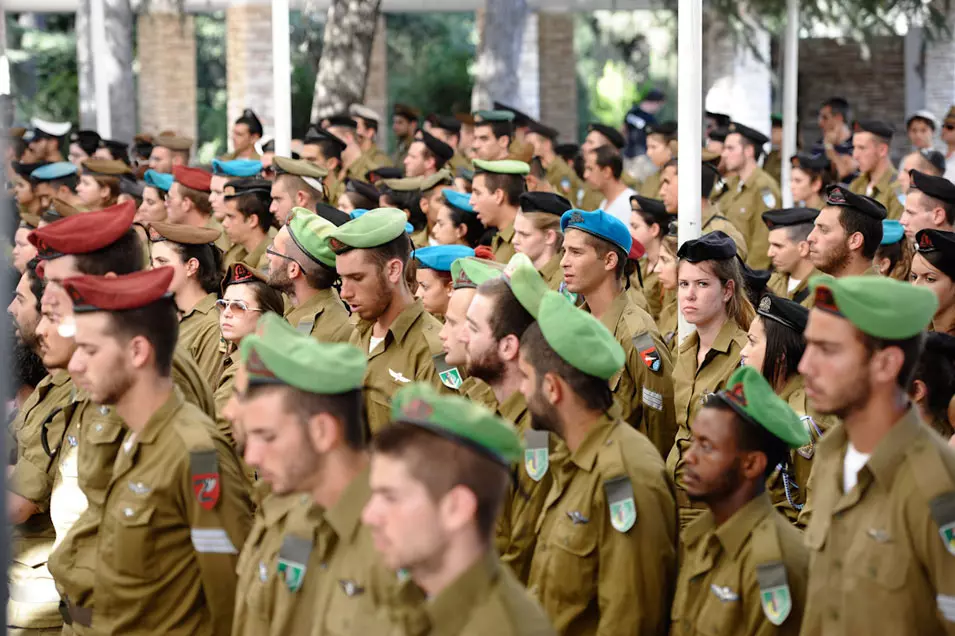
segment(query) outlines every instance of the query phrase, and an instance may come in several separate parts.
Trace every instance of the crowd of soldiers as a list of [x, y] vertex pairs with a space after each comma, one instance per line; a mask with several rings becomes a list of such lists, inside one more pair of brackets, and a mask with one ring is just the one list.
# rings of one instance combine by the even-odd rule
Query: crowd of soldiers
[[[819, 108], [824, 138], [792, 157], [792, 183], [779, 184], [778, 121], [771, 138], [720, 113], [707, 113], [700, 201], [678, 201], [678, 124], [655, 121], [663, 95], [654, 90], [620, 128], [592, 123], [582, 146], [559, 144], [557, 130], [503, 104], [471, 114], [427, 116], [398, 104], [391, 115], [398, 153], [390, 158], [377, 145], [382, 116], [362, 104], [313, 125], [288, 158], [276, 155], [256, 114], [248, 110], [232, 125], [232, 152], [206, 166], [191, 165], [194, 140], [169, 131], [123, 143], [42, 119], [8, 133], [9, 253], [16, 291], [9, 305], [16, 341], [10, 402], [7, 512], [13, 538], [6, 629], [15, 634], [378, 635], [955, 634], [955, 450], [949, 446], [955, 420], [955, 154], [932, 150], [936, 119], [921, 111], [907, 123], [914, 148], [895, 169], [890, 151], [894, 129], [881, 121], [853, 120], [847, 100], [833, 97]], [[702, 236], [679, 244], [674, 228], [681, 208], [701, 206]], [[944, 119], [942, 139], [955, 150], [955, 105]], [[797, 207], [782, 209], [781, 187], [790, 187]], [[642, 163], [648, 173], [638, 183], [629, 168]], [[679, 316], [695, 329], [680, 341]]]

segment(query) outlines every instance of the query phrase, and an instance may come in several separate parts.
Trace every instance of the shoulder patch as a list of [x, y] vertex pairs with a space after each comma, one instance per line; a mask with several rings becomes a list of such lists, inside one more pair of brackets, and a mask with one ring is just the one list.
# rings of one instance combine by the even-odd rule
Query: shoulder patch
[[760, 589], [760, 600], [763, 611], [768, 620], [774, 625], [779, 626], [785, 622], [792, 610], [792, 600], [785, 565], [780, 561], [775, 561], [757, 566], [757, 577]]
[[304, 320], [299, 322], [296, 328], [297, 331], [305, 335], [311, 335], [312, 329], [314, 328], [315, 322], [314, 320]]
[[930, 501], [930, 508], [932, 516], [939, 528], [939, 533], [943, 543], [949, 553], [955, 556], [955, 492], [948, 492], [937, 496]]
[[291, 592], [296, 592], [302, 587], [307, 566], [312, 549], [312, 542], [296, 535], [288, 534], [283, 539], [278, 558], [277, 571]]
[[442, 383], [449, 388], [453, 390], [459, 390], [464, 382], [460, 372], [456, 366], [449, 365], [446, 361], [445, 354], [442, 353], [437, 355], [432, 356], [433, 362], [436, 370]]
[[763, 203], [770, 209], [776, 208], [776, 198], [771, 189], [767, 187], [761, 190], [761, 195]]
[[646, 331], [633, 337], [633, 344], [647, 368], [656, 373], [662, 372], [662, 360], [650, 333]]
[[605, 480], [604, 485], [605, 493], [607, 498], [612, 526], [619, 532], [624, 533], [628, 532], [637, 522], [637, 512], [632, 485], [629, 477], [625, 475]]
[[533, 481], [538, 482], [545, 476], [549, 468], [549, 439], [547, 431], [528, 429], [524, 433], [525, 450], [524, 457], [524, 467], [527, 474]]
[[190, 452], [190, 469], [194, 493], [199, 504], [206, 510], [213, 510], [218, 502], [221, 492], [221, 482], [216, 451], [212, 450], [195, 450]]

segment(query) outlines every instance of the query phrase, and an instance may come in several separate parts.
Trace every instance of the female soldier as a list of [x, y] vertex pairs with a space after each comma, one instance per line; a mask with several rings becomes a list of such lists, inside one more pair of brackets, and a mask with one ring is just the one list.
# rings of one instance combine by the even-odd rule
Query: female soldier
[[928, 286], [938, 297], [939, 305], [932, 324], [932, 330], [955, 336], [955, 233], [936, 230], [921, 230], [916, 235], [917, 253], [913, 259], [910, 278], [913, 284]]
[[439, 245], [416, 249], [413, 254], [416, 266], [415, 273], [417, 284], [415, 295], [422, 300], [424, 309], [443, 322], [452, 290], [451, 264], [457, 259], [474, 256], [474, 250], [467, 246], [451, 245]]
[[14, 193], [21, 219], [34, 228], [38, 225], [43, 206], [40, 199], [35, 195], [30, 175], [34, 170], [47, 164], [43, 163], [24, 163], [14, 162], [12, 166], [15, 173], [14, 188]]
[[911, 265], [916, 249], [910, 240], [904, 240], [904, 228], [899, 221], [888, 219], [883, 219], [883, 235], [880, 245], [873, 259], [874, 268], [882, 275], [905, 282], [909, 280]]
[[444, 205], [439, 206], [435, 223], [431, 230], [431, 237], [438, 245], [462, 245], [470, 247], [476, 247], [485, 231], [484, 227], [480, 222], [469, 201], [469, 195], [450, 189], [443, 189], [442, 194]]
[[367, 182], [349, 178], [345, 183], [345, 190], [339, 197], [337, 203], [337, 207], [344, 212], [349, 213], [356, 209], [374, 209], [378, 207], [379, 193], [375, 186]]
[[561, 215], [573, 207], [566, 198], [558, 194], [542, 192], [527, 192], [520, 195], [520, 210], [515, 218], [513, 243], [515, 251], [526, 255], [551, 289], [557, 291], [563, 281], [563, 271], [560, 264], [563, 245], [563, 237], [560, 227]]
[[124, 175], [132, 175], [132, 171], [129, 166], [122, 162], [112, 160], [88, 159], [82, 162], [82, 173], [76, 188], [77, 195], [89, 210], [97, 210], [106, 208], [116, 204], [121, 193], [120, 178]]
[[797, 154], [791, 158], [792, 172], [791, 170], [790, 186], [795, 206], [821, 209], [825, 204], [822, 194], [827, 186], [835, 181], [833, 176], [828, 158], [824, 154], [818, 157], [802, 154]]
[[133, 220], [140, 222], [149, 223], [165, 221], [167, 214], [165, 203], [166, 196], [173, 182], [173, 175], [167, 175], [151, 170], [147, 170], [144, 176], [144, 185], [142, 201]]
[[[657, 199], [635, 195], [630, 198], [632, 211], [629, 224], [631, 236], [643, 246], [646, 254], [640, 260], [639, 265], [642, 276], [642, 288], [652, 317], [658, 321], [663, 305], [663, 293], [657, 268], [663, 241], [669, 230], [669, 224], [675, 217], [667, 213], [664, 202]], [[639, 286], [640, 280], [631, 280], [631, 287]], [[675, 265], [675, 251], [673, 261]]]
[[927, 334], [925, 346], [915, 371], [914, 381], [909, 391], [910, 398], [916, 403], [923, 421], [947, 439], [952, 438], [955, 419], [951, 411], [955, 405], [955, 336], [934, 332]]

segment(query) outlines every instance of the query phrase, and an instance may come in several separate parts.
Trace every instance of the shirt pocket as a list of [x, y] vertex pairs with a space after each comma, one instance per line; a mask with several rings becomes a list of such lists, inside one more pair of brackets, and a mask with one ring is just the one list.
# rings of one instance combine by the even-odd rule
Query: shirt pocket
[[[705, 575], [699, 585], [706, 586], [698, 591], [704, 598], [695, 617], [684, 616], [684, 625], [693, 622], [694, 628], [685, 632], [707, 636], [728, 636], [739, 633], [741, 626], [745, 624], [744, 617], [744, 603], [755, 603], [757, 607], [756, 611], [762, 614], [759, 598], [744, 598], [744, 591], [738, 578], [731, 576], [727, 579], [717, 577], [707, 583]], [[723, 600], [717, 596], [717, 588], [724, 594], [735, 594], [735, 600]]]
[[[551, 594], [558, 602], [558, 606], [563, 603], [573, 604], [588, 603], [596, 594], [598, 568], [598, 553], [597, 549], [598, 535], [595, 519], [586, 524], [574, 524], [565, 511], [562, 518], [553, 532], [553, 539], [549, 543], [548, 549], [553, 551], [550, 561], [549, 586]], [[582, 514], [590, 515], [589, 510]]]
[[156, 507], [137, 502], [120, 503], [111, 513], [116, 521], [116, 532], [113, 538], [113, 565], [117, 571], [138, 578], [145, 578], [151, 575], [153, 568], [153, 539], [149, 536], [152, 531], [151, 522], [156, 513]]
[[[871, 588], [872, 592], [877, 595], [884, 593], [888, 596], [893, 596], [905, 585], [911, 558], [911, 554], [901, 534], [892, 529], [888, 531], [876, 528], [866, 527], [856, 539], [854, 548], [847, 557], [845, 566], [851, 569], [854, 577], [866, 583], [861, 589]], [[869, 597], [873, 600], [878, 597]]]
[[78, 463], [82, 467], [80, 478], [81, 486], [97, 491], [105, 492], [111, 478], [114, 464], [124, 432], [124, 428], [112, 419], [102, 416], [97, 416], [84, 424], [84, 429], [80, 437], [77, 459]]

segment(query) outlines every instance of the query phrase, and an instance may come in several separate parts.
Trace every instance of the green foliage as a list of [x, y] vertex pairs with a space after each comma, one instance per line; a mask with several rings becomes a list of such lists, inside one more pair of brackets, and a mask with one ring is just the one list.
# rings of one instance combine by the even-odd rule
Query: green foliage
[[227, 113], [226, 31], [224, 12], [220, 12], [195, 14], [195, 23], [197, 85], [198, 155], [200, 161], [207, 162], [226, 151], [228, 130]]
[[323, 12], [304, 12], [290, 12], [290, 60], [292, 69], [291, 82], [292, 128], [292, 138], [302, 138], [310, 125], [310, 114], [318, 68], [318, 61], [321, 55], [327, 14]]
[[19, 14], [7, 14], [8, 53], [11, 63], [11, 90], [15, 100], [15, 121], [25, 122], [34, 116], [57, 121], [78, 121], [78, 75], [76, 59], [76, 41], [73, 26], [75, 21], [73, 15], [37, 15], [38, 28], [25, 28], [19, 24]]

